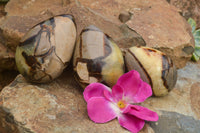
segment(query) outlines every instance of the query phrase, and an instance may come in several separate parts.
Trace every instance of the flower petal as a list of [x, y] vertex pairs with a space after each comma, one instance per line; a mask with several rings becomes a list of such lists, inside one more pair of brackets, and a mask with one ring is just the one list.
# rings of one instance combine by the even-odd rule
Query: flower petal
[[159, 117], [157, 113], [152, 111], [147, 108], [140, 106], [136, 105], [132, 105], [128, 104], [126, 109], [124, 109], [123, 113], [133, 115], [141, 119], [148, 121], [158, 121]]
[[122, 87], [118, 85], [114, 85], [112, 89], [112, 94], [113, 98], [117, 101], [122, 100], [124, 92], [123, 93], [123, 88], [120, 88]]
[[[138, 89], [137, 93], [135, 94], [133, 100], [132, 98], [132, 102], [136, 103], [140, 103], [145, 101], [146, 99], [152, 95], [152, 90], [150, 86], [150, 85], [145, 82], [141, 81], [141, 85]], [[131, 95], [130, 93], [129, 97], [132, 97], [133, 96], [133, 93], [132, 96]]]
[[108, 87], [100, 83], [92, 83], [86, 87], [83, 93], [85, 101], [88, 102], [89, 99], [93, 97], [104, 97], [104, 91], [108, 91], [108, 93], [111, 93], [111, 89]]
[[121, 126], [127, 129], [133, 133], [137, 133], [138, 132], [144, 127], [145, 121], [134, 116], [129, 114], [120, 114], [122, 115], [118, 117], [119, 122]]
[[88, 116], [89, 116], [91, 120], [97, 123], [104, 123], [109, 121], [115, 118], [117, 115], [118, 108], [113, 104], [104, 98], [102, 97], [93, 97], [88, 100], [87, 108], [88, 112]]
[[137, 103], [142, 102], [146, 99], [152, 95], [152, 90], [150, 86], [150, 85], [145, 82], [144, 83], [140, 77], [140, 75], [137, 71], [133, 70], [126, 73], [123, 75], [118, 79], [117, 84], [118, 85], [122, 87], [124, 91], [124, 95], [126, 98], [127, 102], [133, 103]]
[[113, 97], [110, 91], [104, 90], [104, 96], [108, 101], [112, 102], [116, 102], [113, 98]]

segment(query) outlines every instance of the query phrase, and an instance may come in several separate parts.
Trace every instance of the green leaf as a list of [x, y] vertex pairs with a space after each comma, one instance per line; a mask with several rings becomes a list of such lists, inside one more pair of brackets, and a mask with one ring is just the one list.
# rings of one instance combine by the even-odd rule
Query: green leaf
[[190, 18], [189, 17], [188, 22], [190, 25], [192, 29], [192, 33], [194, 33], [196, 28], [196, 21], [195, 23], [194, 19]]
[[196, 61], [200, 60], [199, 59], [199, 55], [198, 57], [194, 52], [191, 59], [191, 60]]
[[194, 53], [198, 56], [200, 57], [200, 47], [195, 47], [195, 49]]
[[196, 36], [195, 38], [194, 36], [195, 42], [195, 47], [200, 47], [200, 36]]
[[200, 37], [200, 29], [196, 30], [193, 34], [194, 38], [199, 37]]

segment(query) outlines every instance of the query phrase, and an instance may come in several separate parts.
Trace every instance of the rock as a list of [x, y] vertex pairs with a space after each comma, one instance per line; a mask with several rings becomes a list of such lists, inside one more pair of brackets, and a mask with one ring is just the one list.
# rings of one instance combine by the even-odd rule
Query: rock
[[155, 133], [153, 129], [151, 128], [149, 124], [145, 124], [145, 125], [141, 131], [138, 133]]
[[[199, 109], [199, 106], [198, 101], [199, 103], [198, 97], [199, 91], [197, 88], [198, 88], [200, 73], [200, 62], [197, 64], [190, 62], [189, 62], [186, 67], [183, 68], [178, 70], [178, 77], [177, 82], [174, 89], [168, 95], [164, 97], [156, 98], [150, 98], [143, 103], [144, 106], [153, 105], [153, 108], [157, 110], [163, 110], [169, 112], [176, 112], [187, 116], [191, 116], [195, 118], [196, 119], [200, 120], [200, 113], [199, 111], [195, 111]], [[195, 95], [191, 95], [195, 93], [197, 94]], [[194, 89], [194, 85], [196, 88], [197, 89]]]
[[0, 70], [11, 70], [15, 69], [16, 71], [16, 66], [14, 56], [15, 58], [15, 56], [14, 52], [13, 52], [6, 47], [0, 43]]
[[[70, 0], [70, 3], [66, 0], [50, 0], [46, 1], [44, 0], [40, 1], [30, 0], [10, 0], [6, 6], [5, 10], [7, 14], [0, 22], [1, 36], [0, 42], [4, 42], [6, 46], [14, 50], [19, 43], [22, 36], [33, 26], [46, 19], [56, 15], [66, 13], [71, 14], [75, 17], [78, 33], [79, 34], [82, 29], [92, 24], [100, 28], [104, 32], [111, 36], [121, 48], [126, 48], [135, 45], [145, 45], [156, 48], [168, 54], [174, 61], [178, 68], [183, 67], [188, 60], [190, 59], [193, 48], [194, 41], [193, 41], [191, 36], [185, 28], [190, 28], [185, 20], [179, 15], [177, 10], [173, 7], [168, 4], [165, 0], [158, 0], [152, 1], [148, 0], [144, 2], [139, 0], [131, 1], [120, 1], [112, 0], [108, 1], [104, 0], [100, 1], [90, 0]], [[118, 17], [124, 12], [129, 13], [133, 15], [129, 21], [125, 24], [121, 23]], [[188, 49], [186, 48], [192, 49], [188, 52], [184, 52], [183, 49]], [[139, 35], [140, 33], [142, 37]]]
[[[190, 93], [192, 109], [199, 119], [200, 119], [200, 111], [199, 113], [200, 107], [200, 96], [199, 98], [200, 94], [200, 82], [196, 82], [198, 83], [195, 83], [192, 85]], [[199, 76], [200, 78], [200, 75]]]
[[[2, 44], [4, 43], [0, 43], [0, 91], [1, 91], [3, 87], [7, 85], [12, 81], [13, 81], [16, 76], [19, 73], [16, 70], [16, 68], [14, 56], [14, 52], [12, 51], [4, 45]], [[6, 14], [4, 10], [5, 4], [7, 3], [1, 3], [0, 6], [0, 21]], [[0, 133], [1, 132], [7, 132], [3, 130], [3, 131], [0, 129]], [[0, 41], [2, 37], [3, 36], [0, 36]]]
[[6, 14], [4, 10], [6, 3], [1, 3], [0, 6], [0, 17], [7, 15]]
[[[10, 82], [14, 80], [14, 79], [18, 73], [16, 70], [16, 68], [14, 56], [15, 53], [8, 48], [4, 45], [2, 44], [4, 43], [0, 43], [0, 91], [1, 91], [3, 87], [9, 84]], [[0, 6], [0, 20], [6, 15], [4, 10], [5, 4], [6, 3], [1, 3]], [[0, 132], [4, 132], [6, 131], [1, 131], [1, 130], [0, 128]], [[0, 41], [2, 37], [3, 36], [0, 36]]]
[[200, 106], [200, 96], [199, 98], [200, 90], [200, 84], [199, 80], [200, 76], [200, 62], [198, 62], [198, 65], [195, 65], [195, 63], [189, 63], [183, 70], [179, 70], [179, 80], [180, 78], [178, 85], [179, 88], [185, 89], [185, 91], [190, 98], [189, 103], [190, 101], [191, 105], [190, 103], [192, 111], [198, 120], [199, 118], [200, 120], [200, 110], [199, 112]]
[[18, 72], [17, 73], [16, 69], [17, 71], [14, 57], [14, 52], [13, 52], [9, 49], [0, 43], [0, 92], [2, 88], [7, 85], [12, 81], [13, 81], [16, 76], [17, 76]]
[[[157, 0], [155, 1], [141, 2], [141, 6], [136, 7], [132, 8], [131, 12], [134, 14], [131, 20], [130, 20], [126, 23], [129, 27], [130, 28], [134, 30], [138, 33], [143, 37], [145, 41], [147, 46], [155, 48], [160, 50], [170, 56], [175, 63], [178, 69], [184, 66], [185, 66], [186, 62], [191, 59], [191, 54], [193, 51], [194, 42], [192, 37], [190, 33], [188, 31], [190, 28], [185, 19], [180, 16], [177, 10], [177, 9], [170, 5], [165, 1], [161, 0]], [[185, 49], [191, 49], [188, 54]]]
[[126, 21], [130, 20], [132, 15], [128, 12], [122, 12], [121, 14], [120, 12], [119, 19], [122, 23], [128, 22]]
[[198, 29], [199, 27], [200, 29], [200, 13], [199, 15], [200, 9], [200, 1], [196, 0], [168, 0], [168, 2], [172, 5], [173, 5], [178, 8], [181, 15], [187, 20], [191, 17], [192, 18], [196, 21]]
[[0, 71], [0, 92], [3, 88], [4, 87], [11, 83], [19, 73], [15, 70], [2, 70], [4, 71]]
[[199, 87], [200, 83], [199, 84], [200, 70], [200, 62], [197, 64], [190, 62], [189, 62], [186, 67], [183, 68], [178, 70], [178, 78], [177, 83], [175, 87], [167, 96], [158, 98], [152, 97], [146, 100], [142, 105], [158, 112], [159, 114], [159, 121], [155, 123], [150, 123], [150, 126], [155, 132], [160, 133], [172, 132], [175, 133], [199, 133], [200, 115], [199, 109], [200, 109], [199, 91]]
[[[72, 66], [65, 70], [63, 74], [59, 78], [52, 82], [47, 84], [30, 84], [20, 75], [10, 84], [3, 89], [0, 95], [0, 126], [6, 133], [21, 132], [26, 132], [37, 133], [42, 132], [55, 133], [66, 132], [64, 133], [77, 132], [98, 132], [124, 132], [122, 133], [129, 132], [121, 127], [116, 119], [110, 122], [103, 124], [96, 124], [89, 119], [87, 115], [86, 104], [82, 96], [83, 91], [75, 81], [73, 77]], [[141, 105], [157, 112], [161, 118], [157, 123], [152, 122], [148, 122], [140, 133], [164, 133], [169, 132], [184, 133], [188, 132], [193, 133], [197, 133], [199, 130], [200, 117], [199, 106], [199, 100], [198, 96], [199, 92], [199, 88], [194, 86], [199, 86], [200, 61], [198, 64], [189, 62], [185, 68], [177, 70], [179, 75], [177, 83], [174, 89], [165, 97], [150, 97]]]
[[158, 122], [156, 123], [152, 123], [150, 124], [154, 130], [159, 133], [166, 133], [166, 131], [170, 133], [198, 133], [200, 130], [200, 126], [199, 128], [200, 122], [199, 120], [195, 120], [193, 117], [189, 116], [187, 116], [173, 112], [163, 112], [162, 111], [163, 115], [161, 115]]
[[[0, 72], [5, 69], [8, 70], [9, 70], [15, 69], [16, 65], [15, 67], [14, 55], [14, 52], [12, 51], [4, 45], [4, 42], [0, 42]], [[1, 3], [0, 6], [0, 22], [5, 15], [6, 15], [4, 10], [5, 4], [6, 3]], [[2, 36], [0, 36], [0, 41], [2, 38]]]
[[86, 103], [84, 100], [82, 95], [83, 89], [78, 86], [73, 77], [72, 67], [71, 69], [66, 70], [60, 78], [51, 83], [47, 84], [31, 84], [26, 82], [24, 78], [20, 75], [8, 86], [2, 91], [0, 101], [0, 117], [0, 127], [4, 126], [8, 132], [5, 133], [13, 133], [16, 129], [17, 126], [17, 133], [26, 132], [37, 133], [41, 132], [46, 133], [70, 133], [75, 132], [79, 133], [96, 132], [120, 132], [129, 133], [119, 125], [117, 120], [112, 121], [105, 124], [96, 124], [89, 119], [87, 114]]
[[[144, 1], [137, 0], [133, 1], [126, 1], [104, 0], [100, 1], [90, 0], [43, 0], [39, 1], [31, 0], [10, 0], [5, 9], [7, 15], [0, 18], [0, 42], [3, 55], [0, 61], [7, 57], [14, 59], [14, 53], [10, 49], [14, 51], [22, 36], [34, 25], [55, 15], [66, 13], [72, 14], [75, 18], [77, 27], [78, 35], [82, 29], [91, 24], [95, 25], [108, 34], [116, 41], [121, 48], [126, 48], [135, 45], [145, 45], [159, 49], [168, 54], [175, 62], [178, 68], [183, 67], [190, 58], [194, 43], [189, 32], [190, 28], [185, 20], [178, 14], [178, 10], [163, 0], [156, 0], [152, 1], [148, 0]], [[54, 133], [67, 132], [65, 133], [76, 132], [125, 132], [129, 132], [121, 127], [116, 119], [110, 122], [103, 124], [96, 124], [88, 118], [85, 101], [83, 99], [82, 90], [74, 80], [72, 66], [66, 69], [60, 77], [52, 82], [47, 84], [30, 84], [20, 75], [10, 84], [4, 88], [0, 94], [0, 132], [11, 133], [27, 132], [36, 133], [43, 132]], [[191, 133], [197, 133], [199, 129], [200, 112], [199, 95], [200, 62], [196, 64], [189, 62], [186, 67], [178, 70], [178, 80], [176, 86], [167, 96], [158, 98], [152, 97], [146, 100], [142, 105], [151, 109], [159, 113], [160, 119], [157, 123], [152, 122], [148, 122], [140, 133], [156, 133], [162, 131], [166, 133], [172, 131], [178, 133], [190, 132]], [[133, 14], [132, 18], [125, 24], [121, 23], [118, 17], [123, 12], [129, 12]], [[4, 65], [12, 68], [9, 69], [14, 69], [14, 65]], [[6, 69], [4, 66], [2, 70]]]
[[[93, 0], [80, 0], [80, 3], [86, 7], [103, 16], [110, 19], [118, 24], [117, 16], [119, 16], [121, 12], [129, 12], [133, 15], [130, 20], [126, 23], [130, 29], [134, 30], [142, 36], [145, 41], [147, 46], [151, 47], [156, 48], [169, 55], [175, 63], [178, 68], [185, 66], [186, 62], [190, 59], [192, 51], [193, 51], [194, 41], [190, 32], [190, 28], [187, 22], [180, 16], [178, 11], [175, 7], [170, 5], [164, 0], [156, 0], [152, 1], [150, 0], [142, 1], [138, 0], [130, 1], [122, 1], [110, 0], [109, 2], [105, 0], [99, 1], [97, 2]], [[191, 53], [186, 53], [184, 49], [188, 49], [192, 49]]]
[[63, 0], [63, 4], [62, 2], [63, 6], [66, 6], [70, 4], [71, 3], [70, 0]]
[[[6, 42], [4, 43], [14, 51], [23, 35], [33, 26], [53, 16], [60, 14], [72, 14], [75, 18], [78, 34], [79, 35], [82, 30], [89, 25], [93, 24], [98, 27], [104, 32], [108, 34], [117, 42], [119, 46], [127, 47], [134, 46], [133, 42], [139, 42], [136, 40], [142, 40], [142, 37], [121, 23], [117, 23], [113, 22], [108, 19], [102, 17], [101, 15], [97, 14], [88, 8], [84, 7], [72, 0], [70, 2], [70, 4], [65, 4], [65, 6], [62, 6], [65, 1], [61, 0], [49, 0], [47, 1], [43, 0], [45, 4], [41, 4], [43, 1], [34, 1], [28, 0], [30, 1], [22, 0], [11, 0], [6, 6], [5, 11], [7, 12], [7, 16], [1, 21], [0, 29], [3, 29], [1, 34], [4, 38], [0, 40]], [[145, 45], [144, 41], [140, 41], [138, 45]]]

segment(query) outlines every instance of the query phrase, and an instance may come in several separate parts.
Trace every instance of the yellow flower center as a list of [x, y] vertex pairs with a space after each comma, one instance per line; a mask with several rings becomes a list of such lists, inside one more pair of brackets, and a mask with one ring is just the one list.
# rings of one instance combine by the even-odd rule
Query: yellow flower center
[[123, 109], [126, 105], [126, 103], [124, 101], [120, 100], [117, 104], [120, 109]]

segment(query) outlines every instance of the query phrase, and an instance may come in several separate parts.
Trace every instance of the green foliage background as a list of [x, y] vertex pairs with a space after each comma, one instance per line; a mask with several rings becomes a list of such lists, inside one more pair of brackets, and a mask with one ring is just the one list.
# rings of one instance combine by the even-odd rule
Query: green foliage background
[[191, 59], [194, 61], [198, 61], [200, 58], [200, 29], [196, 29], [196, 23], [191, 17], [190, 19], [189, 17], [188, 22], [190, 25], [192, 29], [192, 33], [195, 41], [195, 49]]

